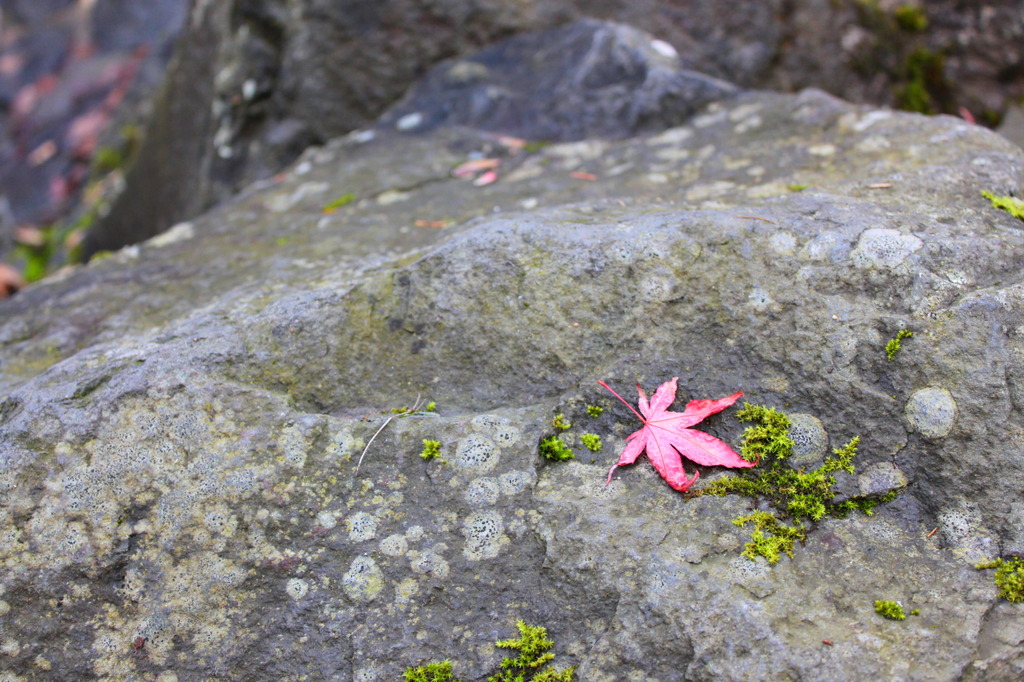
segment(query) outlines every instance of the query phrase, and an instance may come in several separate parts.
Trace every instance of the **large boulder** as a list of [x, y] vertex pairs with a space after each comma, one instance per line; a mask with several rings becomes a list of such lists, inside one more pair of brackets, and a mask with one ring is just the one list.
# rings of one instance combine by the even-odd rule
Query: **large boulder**
[[[275, 180], [251, 186], [235, 201], [0, 304], [0, 673], [11, 679], [396, 680], [407, 666], [452, 657], [460, 679], [481, 679], [501, 659], [492, 642], [511, 637], [516, 619], [549, 627], [562, 665], [576, 664], [579, 679], [1016, 679], [1024, 670], [1020, 604], [1005, 602], [977, 561], [1024, 552], [1022, 286], [1024, 225], [980, 195], [1021, 193], [1024, 153], [1000, 137], [960, 120], [854, 106], [810, 89], [797, 95], [736, 91], [677, 127], [639, 137], [533, 145], [465, 127], [408, 128], [395, 121], [314, 148]], [[751, 533], [730, 523], [758, 504], [740, 496], [686, 498], [661, 481], [644, 459], [604, 483], [636, 418], [595, 383], [655, 385], [680, 376], [680, 401], [745, 391], [747, 399], [793, 412], [803, 464], [860, 435], [859, 491], [904, 490], [874, 513], [814, 523], [806, 542], [774, 564], [740, 555]], [[574, 425], [563, 436], [577, 460], [550, 464], [537, 453], [558, 412]], [[728, 410], [700, 427], [736, 446], [743, 427]], [[875, 613], [875, 600], [897, 600], [920, 613], [898, 623]], [[890, 361], [884, 347], [902, 328], [915, 332]], [[420, 459], [424, 439], [439, 441], [444, 463]], [[604, 448], [592, 453], [581, 445], [584, 430], [602, 436]], [[474, 159], [479, 177], [453, 177], [451, 170]], [[436, 413], [402, 410], [436, 401]], [[700, 485], [725, 473], [704, 467]]]
[[765, 87], [790, 91], [815, 86], [854, 101], [901, 105], [915, 110], [956, 113], [961, 106], [991, 124], [1024, 94], [1024, 74], [1019, 46], [1024, 38], [1024, 18], [1017, 0], [992, 0], [981, 5], [944, 0], [927, 4], [825, 0], [720, 2], [716, 0], [525, 0], [513, 3], [496, 0], [446, 0], [427, 2], [404, 0], [233, 0], [218, 3], [192, 2], [192, 14], [135, 165], [110, 213], [91, 230], [85, 245], [86, 255], [140, 241], [229, 197], [253, 181], [270, 178], [308, 146], [371, 124], [431, 66], [525, 31], [550, 29], [585, 16], [627, 23], [648, 31], [677, 53], [682, 67], [749, 87]]

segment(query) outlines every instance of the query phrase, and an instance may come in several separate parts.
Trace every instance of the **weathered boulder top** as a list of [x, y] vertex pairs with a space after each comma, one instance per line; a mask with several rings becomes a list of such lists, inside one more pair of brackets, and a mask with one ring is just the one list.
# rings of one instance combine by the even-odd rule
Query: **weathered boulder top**
[[[416, 133], [382, 128], [349, 136], [309, 152], [282, 176], [187, 224], [0, 304], [0, 677], [17, 680], [397, 680], [406, 667], [451, 658], [459, 679], [483, 679], [503, 657], [492, 642], [513, 637], [516, 619], [549, 628], [559, 667], [576, 665], [578, 680], [1018, 679], [1024, 669], [1022, 605], [1003, 601], [979, 560], [1024, 552], [1024, 347], [1022, 341], [1024, 224], [992, 206], [979, 193], [1021, 194], [1024, 154], [1001, 138], [962, 121], [866, 109], [809, 90], [795, 96], [749, 91], [706, 106], [684, 125], [636, 138], [533, 145], [462, 127]], [[654, 385], [680, 376], [680, 402], [744, 391], [751, 402], [781, 406], [794, 416], [802, 464], [861, 435], [856, 485], [863, 492], [907, 488], [874, 514], [818, 521], [796, 553], [773, 564], [740, 555], [751, 533], [732, 524], [752, 503], [736, 496], [687, 499], [663, 484], [644, 459], [603, 483], [636, 419], [595, 383]], [[574, 425], [562, 437], [577, 459], [548, 464], [537, 454], [557, 412]], [[700, 426], [736, 446], [743, 428], [728, 410]], [[899, 601], [912, 616], [899, 623], [876, 614], [875, 600]], [[436, 402], [436, 413], [394, 416], [418, 398]], [[903, 328], [915, 333], [889, 361], [884, 345]], [[424, 439], [438, 441], [444, 462], [420, 459]], [[599, 452], [581, 446], [584, 431], [603, 437]], [[454, 178], [453, 168], [482, 158], [473, 173]], [[724, 473], [704, 468], [701, 483]]]

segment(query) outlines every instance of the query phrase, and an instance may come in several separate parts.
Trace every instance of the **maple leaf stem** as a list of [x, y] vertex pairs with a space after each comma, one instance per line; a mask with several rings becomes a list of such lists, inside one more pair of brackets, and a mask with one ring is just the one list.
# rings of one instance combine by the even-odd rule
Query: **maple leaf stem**
[[642, 423], [647, 424], [647, 420], [628, 402], [625, 400], [607, 384], [600, 380], [597, 382], [609, 391], [629, 408], [638, 418]]

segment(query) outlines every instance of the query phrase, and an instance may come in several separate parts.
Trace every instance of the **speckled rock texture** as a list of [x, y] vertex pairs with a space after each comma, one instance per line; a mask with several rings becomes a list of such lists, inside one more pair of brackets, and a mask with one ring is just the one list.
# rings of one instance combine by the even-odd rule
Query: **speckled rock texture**
[[[1002, 138], [965, 122], [852, 106], [815, 90], [794, 96], [748, 92], [707, 106], [683, 125], [641, 137], [519, 147], [490, 133], [446, 126], [425, 134], [379, 126], [307, 152], [289, 171], [196, 220], [0, 303], [0, 672], [4, 680], [397, 680], [407, 666], [450, 657], [461, 680], [485, 679], [503, 655], [491, 644], [513, 636], [516, 619], [548, 627], [561, 666], [576, 665], [579, 680], [1011, 680], [1024, 673], [1022, 605], [1004, 602], [978, 560], [1024, 552], [1024, 284], [1024, 223], [992, 207], [979, 192], [1022, 193], [1023, 153]], [[636, 419], [595, 382], [652, 387], [680, 376], [680, 402], [744, 391], [749, 400], [793, 412], [798, 458], [808, 467], [856, 434], [862, 438], [853, 490], [907, 489], [873, 515], [820, 521], [795, 553], [773, 565], [740, 555], [750, 532], [730, 523], [753, 506], [739, 497], [687, 499], [664, 484], [644, 459], [603, 483]], [[577, 459], [549, 464], [537, 452], [559, 412], [573, 425], [563, 435]], [[497, 182], [480, 185], [450, 173], [459, 163], [498, 157]], [[737, 446], [743, 426], [728, 409], [700, 427]], [[896, 623], [874, 613], [879, 598], [920, 612]], [[915, 332], [890, 361], [884, 346], [901, 328]], [[420, 458], [424, 438], [441, 442], [441, 461]], [[395, 416], [418, 400], [436, 402], [436, 412]], [[580, 444], [585, 431], [601, 435], [604, 449], [592, 453]], [[728, 472], [704, 469], [700, 485]]]
[[940, 0], [518, 0], [223, 0], [219, 2], [194, 2], [177, 58], [170, 67], [164, 93], [155, 103], [150, 129], [111, 213], [92, 228], [84, 249], [88, 255], [141, 241], [232, 196], [254, 181], [272, 177], [309, 146], [372, 124], [433, 66], [445, 59], [464, 57], [509, 36], [563, 26], [584, 17], [626, 23], [649, 32], [678, 54], [682, 67], [742, 85], [789, 92], [813, 86], [849, 100], [956, 115], [962, 106], [979, 120], [993, 125], [1024, 98], [1024, 17], [1019, 0], [987, 0], [983, 3]]

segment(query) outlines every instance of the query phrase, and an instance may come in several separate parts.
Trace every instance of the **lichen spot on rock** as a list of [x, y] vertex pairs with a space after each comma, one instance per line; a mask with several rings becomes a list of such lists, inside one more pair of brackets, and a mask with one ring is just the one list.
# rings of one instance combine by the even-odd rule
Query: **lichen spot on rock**
[[286, 592], [290, 598], [297, 601], [307, 594], [309, 586], [306, 580], [299, 578], [292, 578], [286, 582]]
[[463, 550], [463, 556], [470, 560], [474, 561], [493, 558], [497, 556], [503, 546], [509, 543], [509, 539], [504, 533], [504, 526], [501, 515], [494, 511], [475, 512], [468, 517], [463, 525], [462, 532], [467, 539]]
[[383, 573], [373, 558], [360, 556], [356, 558], [342, 578], [342, 587], [347, 596], [355, 602], [369, 602], [375, 599], [383, 589], [384, 583]]
[[377, 525], [376, 519], [371, 515], [364, 512], [360, 512], [353, 515], [347, 519], [346, 524], [349, 534], [349, 539], [355, 542], [359, 542], [373, 539], [376, 535]]
[[307, 452], [311, 446], [308, 440], [304, 435], [302, 427], [296, 424], [292, 424], [283, 428], [279, 437], [278, 446], [285, 462], [290, 465], [299, 468], [304, 467], [306, 460]]
[[923, 246], [923, 241], [914, 235], [904, 234], [895, 229], [883, 228], [874, 228], [863, 231], [855, 248], [851, 254], [851, 258], [854, 265], [861, 268], [893, 268], [901, 264], [910, 255]]
[[464, 490], [463, 495], [463, 499], [470, 505], [475, 507], [492, 505], [497, 501], [499, 493], [499, 484], [494, 478], [482, 477], [472, 480]]
[[474, 433], [467, 436], [458, 443], [454, 463], [458, 468], [474, 470], [481, 473], [491, 470], [498, 462], [500, 457], [495, 444], [489, 437]]
[[473, 428], [491, 438], [499, 448], [508, 448], [518, 444], [521, 434], [520, 429], [513, 425], [509, 419], [492, 415], [479, 415], [471, 421]]
[[937, 387], [927, 387], [914, 392], [906, 404], [905, 411], [906, 417], [912, 428], [928, 438], [939, 438], [947, 436], [951, 431], [956, 421], [958, 412], [956, 403], [948, 390]]
[[812, 415], [801, 413], [788, 414], [791, 421], [788, 435], [794, 442], [793, 453], [789, 461], [791, 465], [813, 467], [820, 463], [825, 456], [828, 444], [828, 436], [820, 420]]
[[536, 478], [533, 471], [508, 471], [497, 478], [500, 490], [503, 495], [511, 496], [516, 495], [532, 486]]
[[402, 556], [407, 551], [408, 545], [405, 537], [400, 534], [393, 534], [382, 540], [380, 544], [380, 549], [382, 553], [392, 557]]

